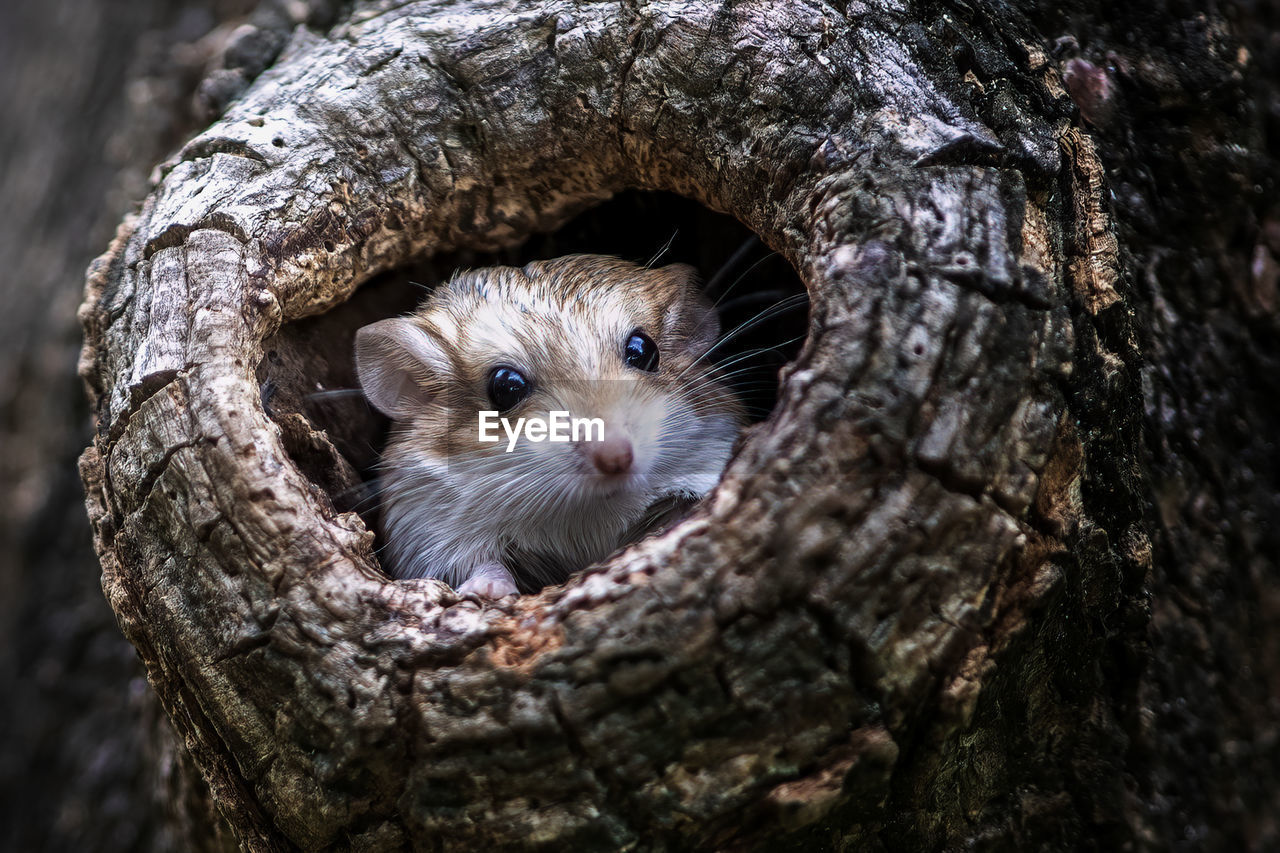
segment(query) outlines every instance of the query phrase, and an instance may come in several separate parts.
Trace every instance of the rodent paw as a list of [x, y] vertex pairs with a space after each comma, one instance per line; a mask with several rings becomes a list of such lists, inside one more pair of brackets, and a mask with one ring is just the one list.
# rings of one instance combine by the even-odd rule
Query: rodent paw
[[472, 575], [456, 589], [460, 596], [472, 595], [483, 598], [496, 599], [511, 595], [518, 594], [518, 589], [509, 572], [502, 566], [495, 564], [489, 564], [476, 569]]

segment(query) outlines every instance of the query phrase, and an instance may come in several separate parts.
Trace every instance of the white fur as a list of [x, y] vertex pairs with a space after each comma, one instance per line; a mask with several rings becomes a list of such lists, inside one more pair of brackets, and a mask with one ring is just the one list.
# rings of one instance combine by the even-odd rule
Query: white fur
[[521, 440], [510, 454], [498, 447], [482, 456], [442, 461], [413, 456], [412, 445], [401, 445], [387, 458], [381, 484], [388, 563], [399, 577], [433, 577], [461, 587], [479, 567], [504, 561], [510, 549], [560, 557], [566, 573], [600, 560], [634, 536], [650, 505], [674, 495], [702, 498], [715, 486], [729, 457], [739, 427], [730, 415], [697, 416], [677, 403], [648, 443], [634, 442], [636, 457], [634, 468], [621, 485], [613, 488], [598, 483], [581, 450], [571, 444], [534, 444]]
[[[522, 342], [559, 346], [558, 367], [577, 379], [538, 377], [540, 407], [604, 421], [607, 435], [625, 436], [634, 452], [631, 468], [625, 475], [604, 476], [592, 465], [588, 444], [518, 441], [509, 453], [506, 444], [468, 444], [471, 449], [443, 459], [429, 429], [416, 413], [440, 404], [415, 385], [426, 371], [455, 379], [438, 345], [428, 342], [404, 320], [375, 323], [359, 340], [357, 366], [372, 403], [397, 421], [397, 435], [389, 442], [380, 479], [386, 566], [396, 577], [436, 577], [462, 590], [490, 596], [511, 592], [516, 582], [510, 571], [518, 564], [527, 588], [559, 581], [642, 535], [658, 520], [654, 508], [676, 498], [701, 499], [718, 483], [740, 429], [736, 401], [705, 402], [724, 390], [701, 358], [694, 360], [697, 375], [660, 378], [623, 366], [621, 343], [642, 321], [628, 315], [630, 305], [650, 307], [643, 321], [660, 332], [693, 325], [696, 333], [682, 344], [698, 354], [709, 348], [719, 327], [713, 311], [682, 267], [653, 272], [604, 258], [610, 274], [587, 282], [569, 311], [560, 303], [570, 291], [547, 284], [533, 264], [522, 271], [500, 268], [441, 292], [423, 310], [440, 336], [465, 344], [466, 360], [481, 365], [522, 365]], [[635, 276], [684, 277], [672, 308], [659, 319], [656, 304], [639, 299]], [[583, 258], [584, 267], [598, 268], [602, 259]], [[466, 332], [456, 325], [458, 312], [465, 314]], [[635, 290], [609, 284], [609, 277]]]

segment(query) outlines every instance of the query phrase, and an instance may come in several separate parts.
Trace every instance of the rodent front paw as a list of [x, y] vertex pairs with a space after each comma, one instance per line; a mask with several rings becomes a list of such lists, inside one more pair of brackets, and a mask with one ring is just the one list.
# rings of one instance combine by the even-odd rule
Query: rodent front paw
[[477, 568], [457, 589], [459, 596], [473, 595], [483, 598], [496, 599], [511, 595], [518, 594], [518, 589], [512, 577], [505, 567], [498, 564], [487, 564]]

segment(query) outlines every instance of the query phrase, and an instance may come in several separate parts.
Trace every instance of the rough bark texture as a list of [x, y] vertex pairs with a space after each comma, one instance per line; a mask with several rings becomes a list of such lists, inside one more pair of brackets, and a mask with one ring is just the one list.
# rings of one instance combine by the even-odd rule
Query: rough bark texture
[[[433, 849], [484, 843], [578, 849], [715, 847], [882, 848], [1207, 845], [1224, 849], [1277, 844], [1276, 582], [1275, 307], [1274, 163], [1264, 158], [1271, 43], [1241, 53], [1222, 15], [1184, 16], [1170, 6], [1104, 26], [1096, 9], [772, 4], [438, 4], [362, 6], [325, 36], [304, 29], [224, 117], [162, 168], [155, 191], [89, 275], [83, 372], [94, 395], [98, 432], [81, 464], [109, 601], [216, 804], [247, 849]], [[433, 583], [389, 583], [379, 574], [363, 523], [340, 502], [358, 472], [296, 403], [315, 382], [342, 383], [340, 359], [297, 371], [304, 317], [326, 311], [324, 337], [350, 335], [362, 311], [358, 284], [425, 253], [507, 246], [625, 187], [673, 190], [736, 216], [793, 263], [813, 297], [809, 341], [785, 378], [774, 417], [754, 429], [719, 490], [693, 520], [554, 591], [482, 610]], [[208, 110], [229, 98], [213, 75], [200, 89]], [[1242, 32], [1260, 32], [1250, 9], [1231, 9]]]
[[1270, 849], [1280, 846], [1280, 530], [1280, 299], [1280, 218], [1276, 158], [1280, 151], [1280, 19], [1274, 4], [1215, 4], [1192, 10], [1163, 2], [1092, 17], [1088, 9], [1051, 11], [1041, 25], [1075, 35], [1079, 47], [1068, 44], [1063, 59], [1079, 54], [1073, 88], [1107, 162], [1121, 236], [1132, 269], [1143, 362], [1143, 463], [1149, 473], [1147, 520], [1153, 543], [1153, 569], [1145, 584], [1151, 621], [1113, 653], [1109, 678], [1129, 682], [1126, 718], [1129, 820], [1141, 842], [1154, 849]]
[[[1071, 604], [1120, 614], [1150, 555], [1135, 501], [1136, 355], [1093, 143], [1068, 124], [1063, 91], [1025, 23], [1010, 19], [994, 44], [976, 28], [901, 36], [911, 9], [735, 6], [677, 2], [646, 7], [480, 4], [363, 9], [324, 40], [300, 30], [284, 55], [225, 116], [163, 167], [161, 183], [90, 274], [83, 373], [95, 396], [99, 435], [82, 462], [108, 597], [229, 823], [249, 848], [515, 843], [584, 846], [742, 844], [805, 829], [835, 809], [864, 816], [843, 833], [873, 839], [890, 784], [990, 792], [993, 780], [956, 754], [999, 658], [1024, 678], [1043, 649], [1013, 629], [1071, 589], [1088, 591]], [[706, 507], [683, 525], [540, 597], [479, 609], [435, 583], [389, 583], [378, 572], [364, 525], [308, 482], [264, 408], [257, 373], [265, 341], [285, 323], [339, 305], [363, 279], [426, 251], [504, 246], [626, 186], [682, 192], [742, 220], [800, 270], [813, 300], [808, 346], [787, 372], [775, 416], [750, 437]], [[962, 841], [962, 799], [907, 828], [918, 842]], [[1109, 707], [1089, 727], [1040, 750], [1050, 763], [1077, 740], [1120, 737]], [[981, 55], [1020, 55], [997, 70], [953, 59], [962, 36], [979, 41]], [[1085, 626], [1059, 652], [1085, 669], [1103, 636]], [[1105, 810], [1115, 797], [1073, 773], [1065, 789]], [[1008, 95], [997, 112], [971, 96], [999, 71]], [[1065, 725], [1081, 710], [1041, 675], [1051, 708]], [[987, 708], [992, 733], [1023, 722], [1029, 708]]]
[[177, 774], [173, 742], [135, 656], [103, 599], [90, 538], [85, 531], [76, 458], [91, 437], [82, 386], [73, 374], [80, 334], [73, 312], [82, 295], [84, 268], [111, 235], [119, 219], [145, 191], [152, 164], [200, 126], [186, 105], [219, 38], [202, 42], [220, 20], [243, 19], [247, 4], [223, 3], [188, 9], [166, 2], [42, 2], [7, 3], [0, 33], [0, 116], [0, 218], [0, 449], [0, 712], [0, 849], [58, 851], [179, 849], [181, 826], [166, 827], [156, 794], [199, 776]]
[[85, 518], [76, 461], [92, 434], [75, 363], [82, 339], [74, 308], [83, 297], [84, 269], [110, 239], [121, 217], [146, 194], [152, 167], [210, 119], [196, 92], [211, 68], [224, 68], [224, 47], [241, 24], [287, 37], [302, 6], [243, 0], [176, 2], [169, 0], [19, 0], [5, 5], [5, 23], [0, 28], [0, 165], [0, 416], [0, 729], [0, 850], [58, 851], [188, 850], [207, 833], [212, 805], [178, 746], [144, 678], [144, 671], [104, 598]]

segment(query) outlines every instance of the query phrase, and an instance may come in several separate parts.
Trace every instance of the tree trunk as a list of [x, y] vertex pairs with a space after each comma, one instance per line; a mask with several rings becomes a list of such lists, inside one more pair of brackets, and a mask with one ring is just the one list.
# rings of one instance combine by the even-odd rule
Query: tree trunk
[[[107, 597], [200, 778], [184, 775], [182, 834], [208, 846], [214, 805], [245, 849], [451, 849], [495, 845], [554, 849], [1096, 847], [1268, 847], [1278, 843], [1277, 574], [1276, 334], [1275, 162], [1267, 155], [1277, 51], [1257, 13], [1238, 6], [1185, 19], [1165, 6], [1106, 23], [1094, 6], [1066, 13], [1032, 7], [669, 3], [621, 7], [554, 3], [361, 4], [329, 30], [299, 28], [267, 71], [282, 29], [264, 25], [230, 40], [227, 68], [204, 79], [198, 104], [224, 115], [160, 168], [151, 195], [88, 274], [81, 372], [90, 389], [97, 430], [80, 463]], [[751, 431], [718, 489], [688, 521], [543, 594], [480, 607], [432, 581], [389, 581], [380, 572], [365, 523], [343, 501], [361, 482], [351, 451], [372, 424], [323, 431], [302, 402], [311, 389], [350, 382], [349, 335], [383, 304], [358, 285], [429, 254], [510, 247], [627, 188], [675, 192], [739, 219], [793, 265], [812, 299], [807, 341], [783, 377], [775, 412]]]
[[[145, 194], [151, 166], [199, 126], [186, 105], [212, 48], [199, 42], [216, 22], [210, 10], [180, 9], [167, 2], [8, 2], [0, 37], [0, 116], [0, 193], [5, 214], [0, 240], [0, 473], [0, 686], [0, 850], [177, 850], [182, 827], [167, 827], [156, 794], [185, 784], [174, 769], [174, 742], [144, 681], [142, 669], [103, 598], [74, 462], [91, 437], [83, 392], [74, 370], [80, 335], [74, 315], [83, 290], [83, 272], [135, 198]], [[244, 15], [227, 2], [218, 15]]]

